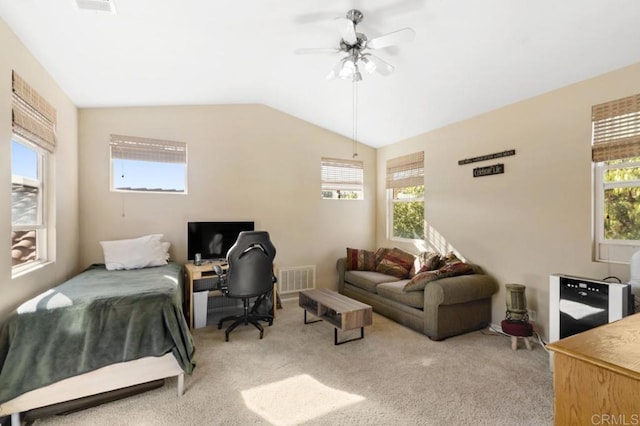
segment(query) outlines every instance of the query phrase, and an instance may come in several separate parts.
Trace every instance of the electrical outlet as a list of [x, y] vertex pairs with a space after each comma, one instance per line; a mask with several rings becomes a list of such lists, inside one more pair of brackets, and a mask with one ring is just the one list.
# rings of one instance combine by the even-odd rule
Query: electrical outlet
[[533, 310], [529, 310], [528, 312], [529, 320], [532, 322], [536, 322], [537, 318], [537, 312]]

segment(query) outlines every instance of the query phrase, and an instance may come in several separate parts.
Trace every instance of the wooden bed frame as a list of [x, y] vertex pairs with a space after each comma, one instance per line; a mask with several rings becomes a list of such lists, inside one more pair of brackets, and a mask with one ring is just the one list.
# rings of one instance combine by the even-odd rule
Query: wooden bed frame
[[114, 364], [80, 375], [69, 378], [25, 393], [0, 405], [0, 416], [11, 415], [11, 426], [17, 426], [21, 424], [20, 413], [37, 408], [98, 394], [156, 380], [177, 376], [178, 380], [178, 396], [182, 396], [184, 392], [184, 373], [173, 354], [169, 353], [161, 357], [146, 357], [132, 361]]

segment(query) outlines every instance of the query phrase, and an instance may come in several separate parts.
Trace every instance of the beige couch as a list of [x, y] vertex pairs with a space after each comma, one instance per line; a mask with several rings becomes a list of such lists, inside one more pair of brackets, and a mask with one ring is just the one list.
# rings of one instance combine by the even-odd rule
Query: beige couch
[[483, 328], [489, 324], [491, 319], [491, 297], [499, 289], [494, 279], [483, 273], [480, 267], [473, 265], [474, 273], [444, 278], [429, 282], [422, 291], [404, 291], [403, 289], [408, 280], [398, 278], [375, 271], [353, 270], [345, 270], [346, 258], [340, 258], [337, 263], [339, 293], [373, 306], [374, 311], [410, 328], [420, 332], [435, 340], [441, 340], [448, 337]]

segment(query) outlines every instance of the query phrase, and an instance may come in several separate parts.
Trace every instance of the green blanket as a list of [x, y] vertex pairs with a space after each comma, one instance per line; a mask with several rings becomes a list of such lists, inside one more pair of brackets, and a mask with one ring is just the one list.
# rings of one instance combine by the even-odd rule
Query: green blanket
[[190, 374], [195, 366], [193, 356], [195, 348], [182, 309], [182, 266], [171, 263], [165, 266], [125, 271], [107, 271], [103, 265], [93, 265], [82, 273], [62, 284], [24, 303], [0, 327], [0, 404], [28, 391], [115, 363], [129, 361], [148, 356], [160, 356], [172, 352], [186, 373]]

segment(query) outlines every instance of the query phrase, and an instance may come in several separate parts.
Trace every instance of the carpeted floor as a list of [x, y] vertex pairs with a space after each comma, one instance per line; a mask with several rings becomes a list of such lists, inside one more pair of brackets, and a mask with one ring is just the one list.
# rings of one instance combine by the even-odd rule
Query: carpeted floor
[[273, 326], [266, 328], [264, 339], [259, 341], [257, 329], [242, 326], [232, 332], [229, 343], [224, 341], [224, 332], [212, 326], [193, 331], [197, 349], [197, 366], [192, 376], [185, 379], [186, 389], [183, 398], [176, 397], [176, 379], [169, 379], [163, 388], [72, 414], [36, 420], [35, 425], [241, 425], [255, 424], [296, 425], [547, 425], [553, 422], [552, 374], [549, 369], [547, 352], [540, 345], [533, 345], [533, 350], [511, 350], [509, 338], [486, 331], [478, 331], [436, 342], [375, 313], [372, 327], [365, 328], [365, 339], [334, 347], [332, 327], [325, 322], [303, 325], [303, 312], [294, 301], [285, 301]]

